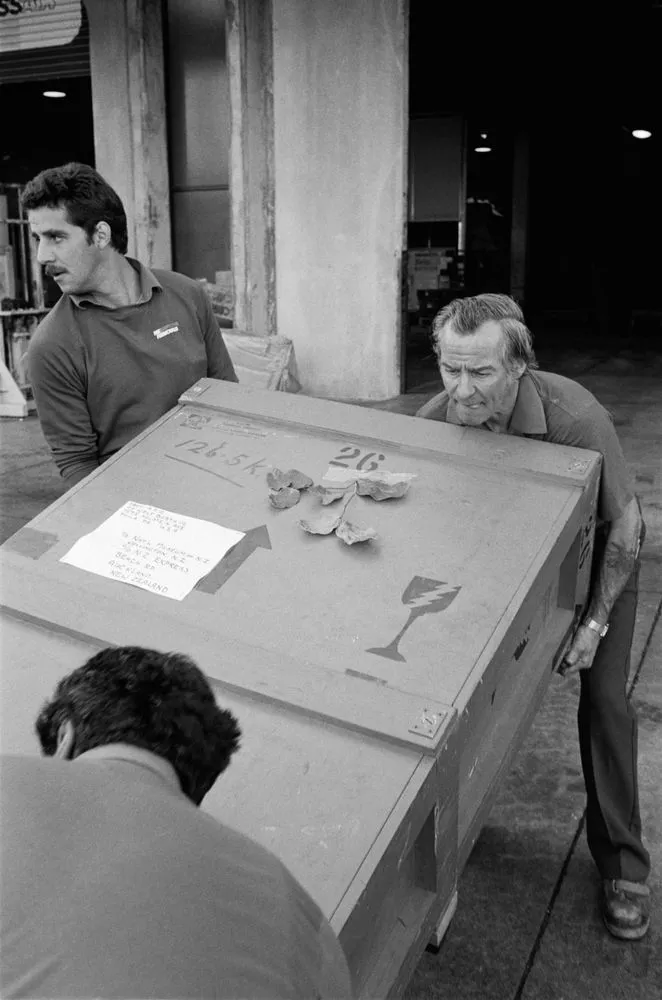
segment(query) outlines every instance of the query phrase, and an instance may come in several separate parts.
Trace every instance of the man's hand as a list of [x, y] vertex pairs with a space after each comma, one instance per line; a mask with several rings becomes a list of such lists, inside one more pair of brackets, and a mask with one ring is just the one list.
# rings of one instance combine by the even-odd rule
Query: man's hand
[[580, 625], [570, 646], [561, 664], [558, 672], [563, 676], [569, 676], [582, 670], [591, 668], [600, 640], [599, 633], [584, 625]]

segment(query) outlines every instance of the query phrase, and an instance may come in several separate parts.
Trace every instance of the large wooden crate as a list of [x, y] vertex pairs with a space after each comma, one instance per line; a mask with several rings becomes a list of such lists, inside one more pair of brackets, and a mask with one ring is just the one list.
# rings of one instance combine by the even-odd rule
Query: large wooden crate
[[[219, 701], [236, 711], [245, 734], [241, 751], [204, 802], [204, 809], [261, 841], [283, 859], [327, 913], [347, 952], [359, 996], [374, 998], [400, 993], [423, 949], [452, 915], [458, 876], [480, 830], [504, 772], [532, 719], [587, 593], [601, 458], [594, 453], [298, 396], [262, 392], [204, 379], [183, 396], [178, 406], [4, 544], [0, 551], [2, 582], [2, 750], [37, 753], [31, 722], [58, 679], [103, 645], [131, 643], [186, 652], [197, 660], [214, 684]], [[180, 603], [59, 562], [76, 540], [98, 526], [129, 499], [247, 532], [240, 558], [230, 555]], [[396, 500], [353, 499], [352, 518], [377, 529], [378, 539], [348, 547], [335, 537], [307, 536], [297, 523], [317, 510], [320, 501], [304, 493], [298, 506], [277, 512], [269, 504], [265, 474], [271, 467], [298, 468], [319, 482], [330, 465], [350, 471], [376, 468], [416, 474], [407, 497]]]

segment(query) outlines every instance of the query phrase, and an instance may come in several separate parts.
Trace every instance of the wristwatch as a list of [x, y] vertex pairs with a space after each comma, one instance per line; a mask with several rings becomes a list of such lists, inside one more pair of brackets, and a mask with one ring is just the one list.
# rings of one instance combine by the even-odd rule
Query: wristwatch
[[609, 629], [609, 623], [603, 625], [593, 619], [589, 618], [583, 622], [584, 626], [598, 633], [601, 639], [606, 635]]

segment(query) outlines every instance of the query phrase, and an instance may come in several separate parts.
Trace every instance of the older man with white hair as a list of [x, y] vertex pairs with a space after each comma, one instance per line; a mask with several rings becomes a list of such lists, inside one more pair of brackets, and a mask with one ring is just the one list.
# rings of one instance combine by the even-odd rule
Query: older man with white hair
[[486, 294], [451, 301], [434, 319], [433, 333], [444, 390], [421, 407], [416, 416], [598, 451], [603, 457], [596, 536], [588, 608], [562, 664], [564, 674], [580, 671], [581, 687], [578, 715], [580, 749], [587, 794], [587, 842], [602, 879], [602, 915], [607, 928], [616, 937], [629, 940], [643, 938], [649, 927], [649, 890], [645, 883], [650, 871], [650, 858], [642, 842], [637, 773], [637, 717], [626, 691], [637, 602], [640, 545], [645, 531], [639, 506], [610, 414], [589, 391], [570, 379], [538, 370], [530, 334], [519, 306], [510, 296]]

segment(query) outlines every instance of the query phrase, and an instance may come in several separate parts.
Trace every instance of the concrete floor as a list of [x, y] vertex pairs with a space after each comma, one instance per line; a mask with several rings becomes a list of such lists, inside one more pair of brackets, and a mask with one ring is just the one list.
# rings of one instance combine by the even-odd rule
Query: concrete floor
[[[613, 414], [626, 457], [636, 481], [648, 529], [642, 567], [640, 605], [632, 658], [633, 697], [640, 713], [640, 797], [645, 839], [652, 858], [653, 922], [646, 940], [630, 944], [615, 941], [603, 928], [597, 904], [598, 881], [583, 833], [584, 792], [575, 727], [578, 680], [556, 678], [504, 785], [459, 883], [459, 907], [438, 955], [425, 954], [406, 993], [406, 1000], [655, 1000], [662, 996], [662, 663], [662, 348], [649, 341], [648, 348], [608, 356], [596, 349], [583, 349], [571, 335], [538, 350], [541, 366], [574, 377], [589, 388]], [[0, 482], [0, 541], [4, 540], [63, 492], [34, 415], [22, 421], [0, 420], [0, 451], [4, 461]], [[410, 414], [436, 390], [436, 374], [427, 349], [420, 352], [413, 381], [416, 391], [379, 407]]]

